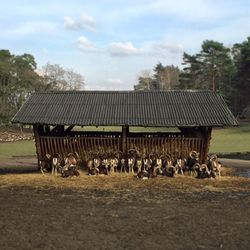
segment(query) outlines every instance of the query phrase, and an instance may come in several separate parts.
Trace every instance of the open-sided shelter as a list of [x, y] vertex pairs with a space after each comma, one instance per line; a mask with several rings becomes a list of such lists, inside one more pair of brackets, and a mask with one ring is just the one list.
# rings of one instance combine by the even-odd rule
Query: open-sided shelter
[[[13, 123], [28, 124], [33, 125], [38, 160], [42, 160], [46, 153], [52, 154], [57, 153], [64, 155], [70, 152], [78, 152], [82, 159], [88, 158], [90, 153], [111, 153], [115, 151], [126, 153], [128, 149], [136, 149], [141, 153], [148, 154], [152, 153], [169, 154], [174, 158], [179, 156], [187, 157], [191, 150], [199, 151], [201, 162], [205, 161], [209, 149], [212, 127], [236, 126], [237, 122], [221, 96], [211, 91], [194, 91], [188, 90], [186, 91], [72, 91], [33, 93], [12, 120]], [[155, 132], [131, 133], [130, 126], [143, 127], [173, 127], [178, 128], [180, 132]], [[86, 126], [121, 126], [121, 132], [92, 132], [86, 130]], [[82, 129], [74, 130], [75, 126], [81, 126]]]

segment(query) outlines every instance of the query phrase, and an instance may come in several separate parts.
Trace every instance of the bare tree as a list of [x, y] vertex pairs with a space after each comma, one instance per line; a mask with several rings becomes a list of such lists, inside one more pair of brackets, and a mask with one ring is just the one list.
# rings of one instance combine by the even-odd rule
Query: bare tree
[[58, 64], [52, 64], [48, 63], [44, 66], [43, 66], [41, 71], [43, 75], [44, 82], [45, 84], [43, 85], [47, 86], [47, 89], [56, 90], [77, 90], [84, 89], [85, 81], [84, 83], [84, 78], [81, 74], [77, 73], [71, 69], [65, 69]]

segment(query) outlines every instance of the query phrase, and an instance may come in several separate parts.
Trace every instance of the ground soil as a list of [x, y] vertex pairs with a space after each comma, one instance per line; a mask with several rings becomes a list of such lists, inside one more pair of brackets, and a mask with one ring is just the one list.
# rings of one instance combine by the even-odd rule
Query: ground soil
[[140, 180], [132, 176], [124, 174], [116, 174], [109, 176], [90, 177], [81, 172], [81, 177], [64, 179], [58, 176], [54, 177], [49, 174], [43, 176], [39, 173], [21, 174], [7, 173], [0, 175], [0, 239], [1, 249], [219, 249], [249, 249], [250, 239], [250, 179], [235, 177], [224, 177], [214, 180], [199, 180], [189, 176], [179, 176], [175, 178], [157, 178], [149, 180]]
[[59, 176], [55, 177], [48, 174], [43, 175], [37, 171], [37, 163], [36, 158], [25, 157], [4, 159], [0, 163], [0, 249], [104, 249], [249, 249], [250, 239], [250, 179], [228, 176], [233, 173], [233, 168], [224, 168], [222, 177], [215, 180], [199, 180], [189, 176], [179, 176], [175, 178], [157, 178], [149, 180], [139, 180], [132, 176], [124, 174], [117, 174], [110, 176], [89, 177], [82, 171], [79, 178], [70, 178], [64, 179]]

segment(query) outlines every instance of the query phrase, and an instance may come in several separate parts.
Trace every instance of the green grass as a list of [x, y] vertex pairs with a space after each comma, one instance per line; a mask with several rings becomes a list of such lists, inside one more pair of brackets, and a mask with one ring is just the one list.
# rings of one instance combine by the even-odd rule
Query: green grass
[[218, 153], [245, 152], [249, 152], [250, 150], [250, 125], [242, 125], [238, 127], [229, 128], [217, 129], [213, 129], [212, 136], [211, 144], [210, 148], [210, 152]]
[[[107, 132], [122, 132], [122, 127], [120, 126], [84, 126], [83, 128], [79, 126], [75, 126], [77, 127], [74, 127], [73, 131], [93, 131], [102, 132], [100, 131]], [[130, 132], [179, 132], [179, 129], [177, 128], [172, 128], [162, 127], [164, 128], [158, 127], [131, 127], [129, 128]]]
[[30, 141], [7, 142], [5, 143], [0, 143], [0, 158], [6, 158], [11, 157], [14, 155], [18, 156], [23, 155], [35, 155], [35, 143], [33, 140], [29, 140]]
[[[217, 129], [213, 129], [211, 144], [210, 148], [210, 152], [219, 153], [247, 152], [250, 152], [250, 125], [242, 125], [242, 126], [231, 128]], [[0, 143], [0, 158], [6, 158], [11, 157], [14, 155], [35, 155], [35, 144], [33, 140], [29, 141], [24, 141], [14, 142]], [[144, 128], [140, 129], [134, 127], [132, 131], [147, 131], [151, 132], [158, 131], [164, 132], [170, 130], [164, 129], [152, 128], [148, 129]], [[112, 131], [112, 127], [109, 127], [109, 130]], [[99, 129], [103, 129], [100, 126]]]

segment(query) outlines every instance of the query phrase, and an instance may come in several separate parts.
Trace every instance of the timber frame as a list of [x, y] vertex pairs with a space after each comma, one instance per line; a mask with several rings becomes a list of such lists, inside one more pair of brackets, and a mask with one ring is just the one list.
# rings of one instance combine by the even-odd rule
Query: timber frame
[[111, 154], [117, 151], [121, 151], [126, 156], [128, 149], [136, 149], [142, 154], [156, 153], [160, 155], [165, 154], [170, 154], [173, 158], [182, 157], [188, 157], [190, 151], [194, 150], [200, 153], [200, 162], [205, 163], [209, 149], [212, 127], [179, 128], [181, 132], [157, 133], [129, 133], [129, 126], [122, 126], [122, 132], [106, 132], [72, 131], [73, 125], [66, 128], [62, 125], [56, 126], [52, 129], [47, 125], [34, 124], [33, 127], [34, 132], [37, 156], [38, 160], [42, 160], [47, 153], [52, 154], [58, 153], [63, 156], [65, 156], [71, 152], [77, 152], [80, 156], [82, 160], [87, 160], [94, 153], [109, 153]]
[[[125, 157], [129, 149], [137, 149], [141, 155], [155, 153], [159, 155], [168, 154], [174, 159], [178, 157], [188, 157], [190, 152], [194, 150], [200, 153], [200, 162], [205, 163], [209, 150], [212, 128], [216, 127], [237, 126], [238, 123], [219, 93], [203, 90], [173, 90], [169, 91], [62, 91], [33, 93], [13, 118], [12, 123], [33, 125], [38, 161], [43, 160], [46, 154], [51, 154], [59, 153], [62, 157], [70, 153], [77, 152], [83, 161], [96, 154], [111, 154], [117, 151], [121, 151]], [[132, 132], [132, 127], [148, 128], [152, 127], [171, 128], [178, 128], [180, 132], [160, 132], [156, 133], [146, 132]], [[86, 130], [90, 126], [119, 126], [120, 132], [93, 132]]]

